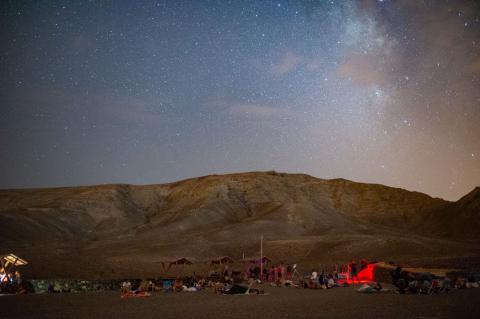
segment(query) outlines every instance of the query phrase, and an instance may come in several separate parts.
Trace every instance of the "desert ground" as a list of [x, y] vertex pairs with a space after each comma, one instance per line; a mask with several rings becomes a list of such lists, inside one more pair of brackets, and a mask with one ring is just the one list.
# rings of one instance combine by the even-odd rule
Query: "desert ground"
[[477, 318], [480, 311], [480, 289], [454, 290], [447, 294], [429, 295], [402, 295], [394, 293], [362, 294], [355, 291], [353, 287], [327, 290], [309, 290], [290, 288], [265, 287], [266, 295], [218, 295], [208, 291], [192, 293], [157, 293], [150, 297], [141, 298], [121, 299], [118, 292], [23, 295], [0, 296], [0, 318], [90, 318], [215, 318], [354, 318], [437, 318], [441, 319], [452, 318]]

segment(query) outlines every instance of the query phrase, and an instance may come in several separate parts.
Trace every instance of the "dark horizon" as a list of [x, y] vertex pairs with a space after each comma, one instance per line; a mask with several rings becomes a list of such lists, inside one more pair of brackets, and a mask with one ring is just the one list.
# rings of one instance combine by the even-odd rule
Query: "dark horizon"
[[269, 173], [271, 172], [279, 174], [285, 174], [289, 175], [304, 174], [317, 179], [324, 180], [344, 180], [360, 184], [378, 185], [405, 190], [409, 192], [419, 193], [424, 194], [432, 198], [436, 198], [451, 202], [456, 202], [467, 195], [471, 193], [476, 189], [480, 189], [480, 186], [475, 186], [469, 191], [458, 198], [451, 200], [439, 197], [423, 192], [417, 190], [376, 183], [372, 183], [348, 179], [340, 177], [324, 178], [304, 173], [286, 172], [269, 170], [267, 171], [250, 171], [240, 172], [220, 173], [196, 176], [176, 180], [163, 182], [159, 183], [137, 184], [122, 182], [105, 183], [95, 184], [64, 185], [41, 187], [28, 187], [6, 188], [0, 188], [0, 191], [19, 190], [35, 190], [59, 188], [72, 188], [91, 187], [116, 185], [137, 186], [142, 186], [163, 185], [176, 183], [194, 179], [198, 179], [210, 176], [220, 176], [237, 175], [257, 173]]

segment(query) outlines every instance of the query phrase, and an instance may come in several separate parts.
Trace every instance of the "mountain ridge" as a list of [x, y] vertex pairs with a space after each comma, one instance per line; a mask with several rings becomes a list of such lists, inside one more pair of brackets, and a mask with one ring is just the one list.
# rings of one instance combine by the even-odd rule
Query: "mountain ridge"
[[[141, 266], [140, 273], [151, 273], [157, 259], [163, 256], [186, 255], [198, 258], [215, 255], [239, 255], [242, 251], [255, 249], [258, 234], [265, 234], [267, 251], [271, 247], [270, 255], [281, 260], [290, 259], [309, 261], [356, 257], [411, 259], [426, 257], [433, 259], [449, 256], [480, 256], [472, 243], [480, 241], [479, 233], [476, 229], [480, 197], [478, 187], [457, 202], [450, 202], [424, 194], [377, 184], [360, 183], [341, 179], [320, 179], [304, 174], [288, 174], [269, 171], [203, 176], [165, 184], [141, 185], [117, 184], [59, 188], [0, 190], [0, 223], [6, 226], [0, 237], [3, 248], [29, 255], [39, 265], [44, 264], [46, 258], [59, 264], [48, 271], [65, 276], [92, 275], [95, 271], [88, 261], [95, 260], [98, 268], [117, 274], [130, 271], [134, 260]], [[46, 271], [32, 265], [31, 274], [40, 275]], [[83, 261], [79, 263], [69, 260], [78, 255]], [[329, 252], [327, 257], [320, 253], [325, 250]]]

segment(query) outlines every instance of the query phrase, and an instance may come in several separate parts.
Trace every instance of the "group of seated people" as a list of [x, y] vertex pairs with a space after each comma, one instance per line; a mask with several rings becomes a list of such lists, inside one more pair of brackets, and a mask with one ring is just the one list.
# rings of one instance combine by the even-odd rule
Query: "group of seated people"
[[180, 292], [184, 291], [189, 292], [194, 292], [202, 290], [208, 287], [208, 285], [207, 281], [203, 278], [196, 278], [196, 276], [195, 276], [188, 278], [184, 281], [182, 278], [178, 277], [174, 280], [170, 288], [168, 282], [164, 284], [163, 290], [167, 292]]
[[220, 293], [225, 294], [264, 294], [263, 290], [259, 289], [257, 285], [257, 280], [251, 278], [248, 280], [248, 284], [238, 283], [236, 283], [232, 280], [225, 283], [224, 282], [224, 286], [220, 291]]
[[329, 289], [340, 286], [339, 281], [338, 273], [334, 271], [333, 273], [327, 273], [329, 274], [323, 272], [319, 274], [314, 268], [309, 276], [305, 276], [300, 282], [300, 286], [303, 288], [316, 289]]
[[458, 289], [471, 288], [480, 288], [480, 274], [475, 274], [471, 273], [465, 276], [460, 276], [456, 278], [454, 287]]
[[121, 285], [121, 296], [132, 295], [140, 295], [145, 296], [150, 294], [155, 291], [171, 292], [176, 293], [185, 291], [190, 292], [199, 291], [208, 287], [209, 283], [208, 284], [204, 278], [197, 278], [195, 276], [187, 278], [177, 277], [175, 279], [171, 279], [159, 280], [155, 282], [151, 280], [133, 281], [133, 283], [129, 281], [123, 281]]
[[21, 294], [26, 293], [26, 291], [22, 284], [22, 278], [20, 272], [18, 271], [5, 272], [2, 268], [0, 271], [0, 293], [5, 294]]
[[121, 285], [121, 296], [122, 298], [133, 297], [146, 297], [151, 295], [151, 293], [155, 288], [155, 284], [150, 280], [141, 280], [143, 281], [131, 283], [130, 281], [123, 281]]
[[190, 277], [177, 277], [174, 279], [167, 279], [159, 281], [156, 283], [144, 280], [140, 282], [131, 283], [130, 281], [124, 281], [121, 285], [121, 298], [131, 297], [150, 296], [153, 291], [159, 291], [175, 293], [184, 292], [194, 292], [204, 290], [209, 290], [215, 293], [222, 294], [263, 294], [262, 290], [258, 289], [256, 281], [254, 279], [250, 279], [247, 284], [243, 284], [238, 278], [230, 277], [226, 277], [219, 280], [208, 280], [205, 278], [198, 278], [195, 276]]
[[[262, 290], [257, 287], [257, 283], [262, 283], [262, 278], [258, 278], [259, 272], [251, 268], [247, 278], [230, 270], [221, 272], [222, 277], [210, 278], [196, 277], [195, 274], [191, 277], [178, 278], [154, 282], [145, 280], [137, 283], [123, 282], [121, 287], [122, 295], [135, 294], [147, 295], [153, 291], [176, 292], [191, 292], [207, 290], [220, 294], [263, 294]], [[347, 273], [339, 273], [335, 270], [329, 273], [323, 270], [319, 273], [313, 268], [310, 274], [298, 277], [298, 281], [293, 282], [292, 274], [296, 271], [296, 267], [284, 267], [282, 263], [278, 265], [267, 268], [266, 274], [273, 273], [265, 278], [271, 285], [280, 286], [291, 286], [312, 289], [328, 289], [349, 285], [347, 278], [354, 278], [356, 268], [348, 266], [347, 270], [354, 270]], [[428, 273], [416, 274], [402, 270], [401, 266], [391, 271], [392, 281], [399, 293], [429, 294], [443, 292], [447, 292], [453, 288], [451, 281], [448, 277], [437, 277]], [[455, 282], [454, 288], [467, 288], [480, 286], [478, 282], [470, 278], [459, 278]], [[378, 291], [385, 292], [391, 290], [383, 288], [379, 282], [374, 282], [359, 288], [370, 292]], [[366, 268], [359, 265], [358, 270]]]
[[401, 267], [397, 267], [396, 269], [391, 272], [392, 280], [393, 285], [397, 288], [400, 294], [410, 293], [417, 294], [431, 294], [435, 293], [444, 292], [448, 293], [451, 289], [451, 282], [450, 278], [446, 277], [441, 278], [430, 274], [429, 273], [415, 274], [404, 271]]

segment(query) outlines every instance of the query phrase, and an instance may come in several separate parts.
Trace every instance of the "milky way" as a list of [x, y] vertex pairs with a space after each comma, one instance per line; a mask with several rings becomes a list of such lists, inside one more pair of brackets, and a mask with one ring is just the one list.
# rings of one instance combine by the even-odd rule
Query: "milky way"
[[1, 1], [0, 109], [0, 187], [40, 187], [111, 183], [145, 184], [167, 182], [200, 175], [245, 171], [272, 170], [295, 173], [303, 172], [322, 178], [341, 178], [405, 188], [452, 200], [458, 199], [480, 183], [480, 5], [474, 1], [378, 1], [88, 1]]

